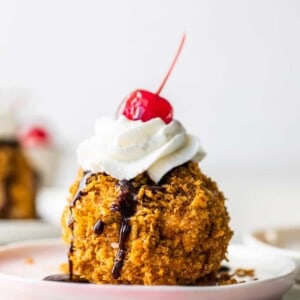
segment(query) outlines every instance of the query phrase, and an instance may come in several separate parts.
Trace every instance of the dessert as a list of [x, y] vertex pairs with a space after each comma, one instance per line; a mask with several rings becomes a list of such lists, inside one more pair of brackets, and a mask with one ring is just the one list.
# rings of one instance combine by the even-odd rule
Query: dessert
[[35, 198], [37, 187], [37, 174], [25, 157], [16, 136], [16, 123], [14, 119], [14, 115], [8, 109], [0, 109], [0, 191], [0, 218], [33, 218], [36, 216], [35, 209]]
[[223, 194], [212, 180], [201, 172], [198, 163], [205, 155], [200, 145], [198, 138], [187, 133], [181, 124], [173, 118], [173, 110], [170, 103], [159, 95], [162, 88], [174, 65], [184, 41], [184, 37], [175, 59], [164, 81], [157, 93], [140, 90], [133, 92], [120, 106], [116, 118], [102, 117], [96, 121], [95, 136], [83, 142], [78, 149], [78, 158], [80, 169], [76, 180], [70, 189], [70, 196], [62, 217], [63, 239], [69, 245], [68, 264], [69, 280], [76, 280], [99, 284], [103, 283], [157, 285], [187, 285], [196, 284], [203, 278], [218, 271], [222, 261], [226, 256], [227, 247], [232, 235]]

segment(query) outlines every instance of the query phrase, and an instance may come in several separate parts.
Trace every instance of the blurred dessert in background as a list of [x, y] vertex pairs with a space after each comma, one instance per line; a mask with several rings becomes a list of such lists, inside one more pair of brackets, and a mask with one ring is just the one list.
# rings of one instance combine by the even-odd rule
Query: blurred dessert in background
[[55, 146], [49, 129], [47, 129], [45, 125], [39, 125], [28, 125], [20, 130], [19, 138], [25, 154], [39, 174], [40, 178], [40, 182], [42, 186], [52, 186], [56, 173], [57, 166], [58, 160], [58, 150]]
[[38, 184], [38, 174], [27, 158], [25, 156], [17, 137], [17, 122], [14, 114], [12, 110], [1, 105], [0, 110], [0, 218], [18, 218], [22, 219], [27, 218], [32, 218], [36, 217], [35, 206], [35, 201]]

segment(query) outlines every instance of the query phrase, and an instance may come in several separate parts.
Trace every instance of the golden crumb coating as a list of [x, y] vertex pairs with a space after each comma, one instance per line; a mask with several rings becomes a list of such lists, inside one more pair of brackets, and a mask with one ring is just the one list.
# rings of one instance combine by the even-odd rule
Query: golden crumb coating
[[20, 219], [29, 218], [33, 218], [36, 216], [35, 209], [35, 200], [37, 185], [37, 177], [35, 172], [23, 154], [19, 146], [0, 145], [0, 218], [22, 218]]
[[[126, 242], [124, 263], [118, 278], [113, 278], [112, 271], [119, 241], [121, 218], [120, 212], [110, 210], [120, 193], [117, 180], [108, 175], [101, 173], [91, 175], [80, 198], [72, 209], [73, 222], [73, 252], [71, 256], [73, 267], [73, 273], [93, 283], [108, 283], [156, 285], [180, 285], [195, 284], [197, 280], [206, 275], [218, 270], [222, 260], [226, 258], [227, 247], [232, 234], [229, 224], [229, 217], [224, 202], [224, 196], [218, 189], [216, 183], [209, 178], [202, 174], [197, 163], [190, 162], [174, 169], [165, 176], [157, 188], [146, 174], [139, 175], [132, 182], [137, 190], [137, 205], [134, 213], [130, 220], [131, 229]], [[71, 243], [72, 231], [68, 223], [71, 211], [68, 204], [62, 216], [63, 238], [67, 245]], [[72, 203], [84, 173], [80, 170], [76, 181], [70, 188], [69, 204]], [[102, 220], [105, 224], [103, 233], [99, 235], [95, 234], [93, 228], [97, 220]]]

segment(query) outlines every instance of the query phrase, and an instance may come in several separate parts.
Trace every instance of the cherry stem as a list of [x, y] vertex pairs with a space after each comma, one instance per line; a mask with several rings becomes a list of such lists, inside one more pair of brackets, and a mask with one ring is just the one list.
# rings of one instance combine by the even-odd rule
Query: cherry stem
[[185, 42], [186, 36], [186, 34], [184, 33], [180, 42], [178, 49], [171, 65], [160, 86], [156, 93], [158, 95], [159, 95], [167, 81], [175, 65], [182, 50], [183, 46]]

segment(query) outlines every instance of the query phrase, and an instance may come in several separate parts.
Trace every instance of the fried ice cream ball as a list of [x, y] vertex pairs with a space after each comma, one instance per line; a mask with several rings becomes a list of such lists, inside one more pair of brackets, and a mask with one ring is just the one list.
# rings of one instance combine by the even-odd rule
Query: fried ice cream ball
[[[135, 191], [134, 200], [135, 204], [130, 215], [124, 217], [120, 211], [116, 210], [122, 189], [118, 180], [104, 173], [92, 174], [88, 176], [80, 169], [77, 179], [70, 189], [69, 204], [65, 209], [62, 217], [63, 239], [71, 247], [69, 255], [71, 271], [74, 276], [78, 276], [92, 283], [101, 284], [109, 283], [114, 284], [167, 285], [188, 285], [195, 284], [201, 278], [218, 270], [222, 261], [226, 258], [227, 247], [232, 235], [232, 231], [229, 226], [229, 218], [225, 205], [225, 199], [215, 183], [201, 172], [197, 163], [190, 162], [175, 168], [166, 175], [159, 184], [153, 183], [145, 172], [129, 182]], [[126, 234], [122, 237], [120, 233], [121, 225], [128, 224]], [[114, 272], [117, 263], [119, 267], [118, 272]]]

